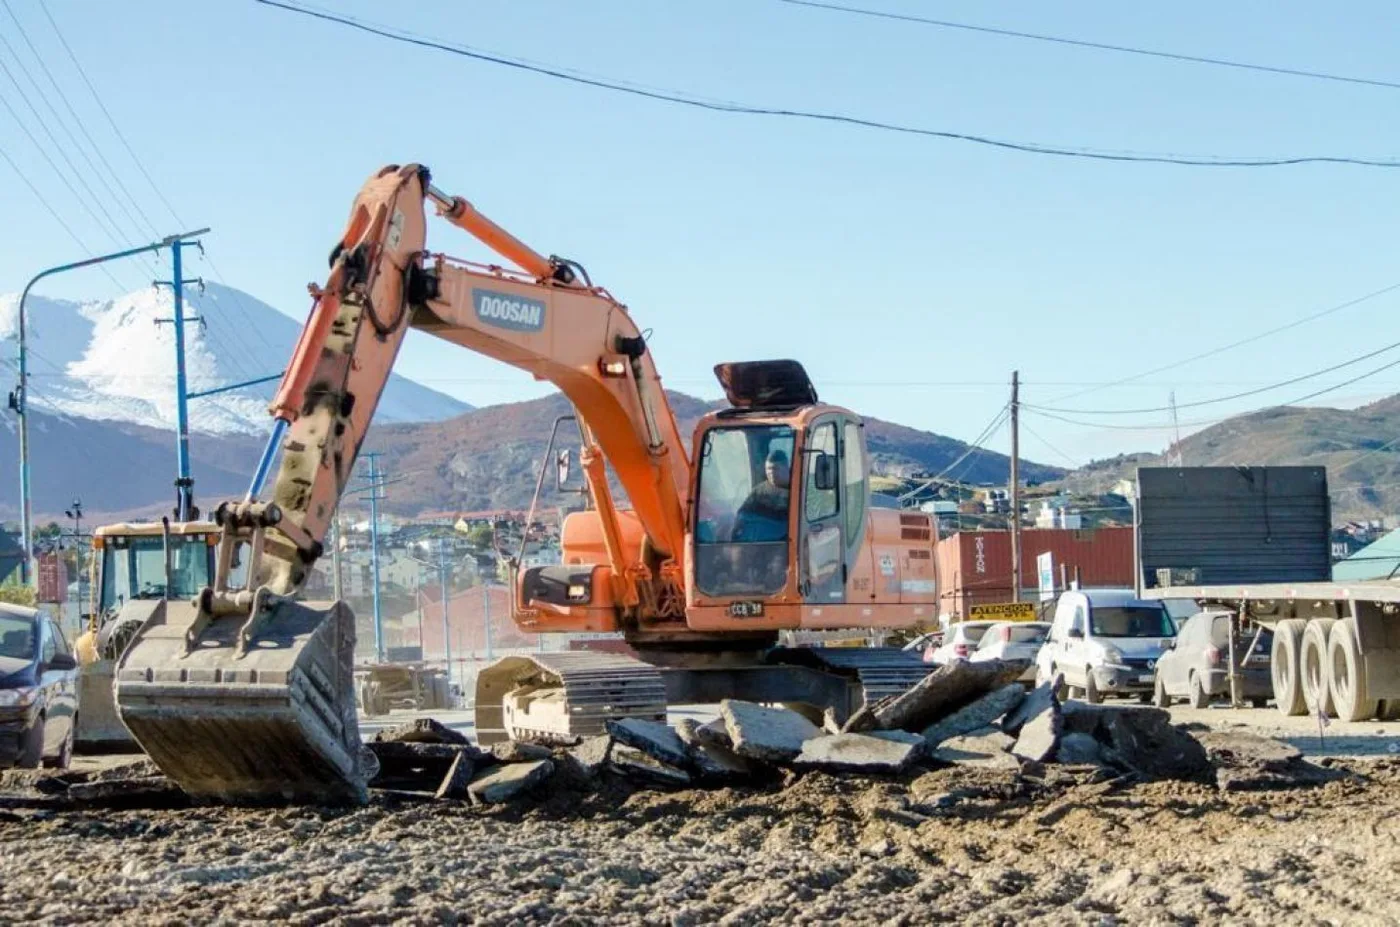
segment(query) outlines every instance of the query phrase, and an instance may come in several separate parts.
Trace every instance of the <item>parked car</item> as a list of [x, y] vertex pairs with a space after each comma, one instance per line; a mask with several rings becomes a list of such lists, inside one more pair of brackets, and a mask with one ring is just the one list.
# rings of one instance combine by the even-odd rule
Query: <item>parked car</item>
[[[1229, 642], [1231, 615], [1225, 611], [1202, 611], [1185, 621], [1173, 646], [1158, 661], [1155, 672], [1154, 705], [1167, 708], [1176, 698], [1186, 698], [1192, 708], [1206, 708], [1213, 698], [1229, 694]], [[1272, 632], [1264, 629], [1258, 632], [1242, 632], [1235, 637], [1236, 659], [1242, 674], [1242, 696], [1258, 708], [1264, 707], [1272, 693], [1271, 664]]]
[[1029, 660], [1030, 666], [1018, 680], [1028, 685], [1033, 685], [1037, 676], [1036, 657], [1048, 635], [1051, 624], [1047, 622], [1026, 622], [1004, 621], [993, 624], [982, 634], [977, 646], [968, 659], [972, 662], [998, 659], [1003, 660]]
[[1155, 682], [1155, 664], [1176, 638], [1176, 626], [1161, 600], [1139, 600], [1128, 590], [1071, 590], [1060, 595], [1048, 637], [1037, 656], [1037, 678], [1043, 682], [1062, 677], [1065, 688], [1075, 690], [1091, 703], [1099, 703], [1105, 694], [1136, 695], [1145, 703], [1151, 699]]
[[41, 764], [65, 769], [71, 761], [77, 712], [78, 666], [67, 641], [58, 625], [46, 611], [0, 603], [0, 767], [13, 766], [36, 768]]
[[924, 652], [923, 662], [943, 665], [958, 659], [968, 659], [979, 643], [986, 630], [996, 622], [988, 621], [964, 621], [950, 624], [944, 634], [941, 644], [930, 646]]

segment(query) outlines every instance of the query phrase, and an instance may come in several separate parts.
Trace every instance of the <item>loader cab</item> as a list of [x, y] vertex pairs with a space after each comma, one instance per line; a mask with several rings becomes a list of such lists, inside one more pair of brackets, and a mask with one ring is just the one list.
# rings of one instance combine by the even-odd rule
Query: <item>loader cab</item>
[[[833, 604], [845, 602], [846, 578], [865, 532], [868, 485], [863, 423], [853, 412], [821, 403], [802, 366], [793, 360], [720, 364], [715, 371], [732, 407], [702, 419], [696, 434], [693, 527], [693, 565], [697, 593], [711, 599], [766, 599], [781, 597], [794, 602]], [[730, 602], [732, 617], [760, 617], [761, 605], [748, 601]]]
[[126, 602], [147, 599], [191, 599], [212, 582], [215, 546], [219, 537], [219, 529], [211, 523], [190, 523], [170, 526], [171, 568], [168, 585], [165, 567], [165, 543], [161, 524], [129, 523], [99, 527], [94, 533], [95, 573], [93, 579], [94, 611], [99, 621], [103, 615], [119, 611]]

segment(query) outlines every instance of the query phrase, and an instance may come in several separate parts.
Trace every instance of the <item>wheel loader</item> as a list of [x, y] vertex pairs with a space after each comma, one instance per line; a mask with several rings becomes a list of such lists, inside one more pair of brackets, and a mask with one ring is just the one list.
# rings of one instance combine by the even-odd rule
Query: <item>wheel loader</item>
[[[512, 569], [512, 618], [530, 633], [621, 633], [632, 653], [564, 652], [505, 657], [478, 675], [476, 694], [476, 736], [482, 744], [510, 737], [565, 743], [602, 730], [608, 720], [624, 717], [665, 719], [668, 704], [740, 699], [832, 710], [839, 718], [916, 682], [929, 670], [916, 656], [893, 648], [779, 647], [779, 632], [906, 628], [932, 621], [935, 612], [934, 525], [929, 515], [870, 506], [870, 462], [861, 418], [821, 400], [801, 364], [792, 360], [721, 363], [714, 369], [729, 406], [704, 416], [687, 437], [678, 428], [647, 337], [626, 307], [573, 260], [539, 254], [464, 200], [437, 189], [423, 165], [386, 166], [366, 181], [330, 254], [329, 267], [270, 408], [272, 432], [245, 497], [219, 504], [213, 517], [220, 530], [212, 582], [191, 601], [170, 601], [143, 623], [118, 664], [115, 692], [121, 721], [160, 768], [192, 796], [228, 801], [363, 802], [373, 761], [362, 748], [355, 702], [353, 615], [343, 602], [304, 602], [299, 594], [316, 559], [406, 332], [413, 328], [516, 367], [557, 386], [572, 404], [581, 445], [559, 451], [559, 477], [578, 462], [588, 506], [563, 520], [560, 564]], [[497, 253], [502, 263], [472, 263], [427, 249], [427, 207]], [[687, 266], [675, 274], [676, 288], [725, 300], [726, 289]], [[248, 549], [246, 583], [230, 578], [233, 553]], [[541, 467], [532, 510], [538, 504], [547, 468]], [[780, 309], [800, 325], [801, 305]], [[610, 474], [625, 493], [626, 505], [616, 497]]]
[[[220, 534], [217, 526], [207, 521], [168, 525], [157, 523], [124, 523], [101, 526], [94, 531], [90, 561], [88, 626], [73, 644], [80, 667], [78, 720], [74, 746], [80, 751], [114, 751], [135, 748], [136, 744], [119, 718], [113, 698], [113, 680], [118, 660], [141, 625], [170, 599], [191, 599], [213, 580], [213, 546]], [[170, 571], [166, 569], [167, 550], [170, 557]]]

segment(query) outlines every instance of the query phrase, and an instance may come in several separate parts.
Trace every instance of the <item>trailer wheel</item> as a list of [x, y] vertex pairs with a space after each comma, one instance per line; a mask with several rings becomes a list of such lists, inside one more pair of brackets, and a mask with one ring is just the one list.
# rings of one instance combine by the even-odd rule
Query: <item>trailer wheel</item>
[[1306, 714], [1307, 708], [1303, 695], [1301, 673], [1301, 658], [1302, 638], [1306, 622], [1300, 619], [1288, 619], [1279, 622], [1274, 629], [1271, 657], [1272, 689], [1279, 711], [1286, 716], [1299, 716]]
[[1377, 716], [1379, 720], [1386, 721], [1393, 721], [1400, 720], [1400, 699], [1385, 699], [1380, 702]]
[[1369, 720], [1377, 714], [1377, 700], [1369, 697], [1365, 666], [1353, 620], [1336, 621], [1329, 632], [1328, 649], [1329, 691], [1339, 719], [1347, 721]]
[[1331, 695], [1329, 681], [1328, 642], [1335, 619], [1321, 618], [1308, 621], [1303, 634], [1301, 654], [1301, 671], [1303, 696], [1308, 715], [1316, 715], [1320, 712], [1328, 716], [1335, 716], [1336, 712]]

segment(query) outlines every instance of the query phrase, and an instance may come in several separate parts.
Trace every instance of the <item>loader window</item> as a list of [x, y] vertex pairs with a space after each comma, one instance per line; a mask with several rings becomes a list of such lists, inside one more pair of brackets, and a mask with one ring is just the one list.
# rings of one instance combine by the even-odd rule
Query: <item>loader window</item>
[[171, 589], [166, 588], [163, 540], [159, 537], [107, 537], [103, 553], [101, 610], [117, 607], [123, 602], [135, 599], [174, 598], [192, 598], [211, 582], [210, 567], [211, 551], [204, 536], [171, 536]]
[[754, 425], [708, 430], [702, 443], [694, 536], [695, 540], [697, 587], [707, 595], [772, 594], [786, 584], [794, 433], [789, 426]]

